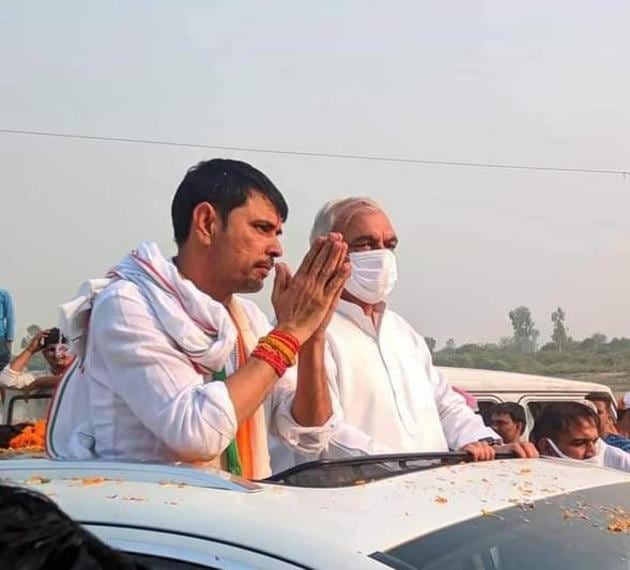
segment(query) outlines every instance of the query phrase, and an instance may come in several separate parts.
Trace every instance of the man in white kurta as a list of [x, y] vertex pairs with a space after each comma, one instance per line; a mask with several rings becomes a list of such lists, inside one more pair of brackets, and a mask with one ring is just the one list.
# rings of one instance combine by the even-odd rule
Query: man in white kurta
[[[238, 426], [235, 410], [225, 383], [212, 381], [212, 376], [196, 371], [190, 360], [173, 341], [160, 322], [138, 287], [129, 281], [121, 280], [108, 286], [97, 295], [90, 317], [90, 335], [93, 340], [88, 343], [82, 380], [89, 385], [89, 397], [86, 403], [89, 407], [91, 433], [84, 433], [83, 438], [94, 457], [105, 459], [131, 458], [142, 461], [172, 462], [186, 458], [206, 460], [218, 456], [217, 450], [224, 450], [234, 437]], [[257, 433], [265, 435], [268, 430], [286, 443], [307, 454], [320, 452], [333, 422], [319, 427], [302, 427], [294, 420], [291, 410], [295, 389], [295, 370], [290, 370], [276, 384], [265, 400], [262, 429]], [[272, 329], [266, 317], [252, 301], [233, 296], [232, 302], [249, 354], [259, 339]], [[265, 455], [266, 442], [257, 443]], [[258, 476], [265, 476], [270, 473], [264, 469]]]
[[377, 323], [365, 315], [360, 307], [352, 302], [341, 300], [328, 328], [327, 335], [326, 364], [333, 400], [342, 413], [344, 420], [329, 444], [325, 457], [336, 457], [344, 455], [422, 451], [443, 451], [462, 448], [467, 444], [486, 438], [498, 439], [497, 433], [484, 425], [482, 419], [467, 406], [463, 397], [452, 390], [444, 374], [433, 366], [429, 350], [423, 338], [400, 315], [383, 307], [383, 311], [377, 313]]
[[[348, 245], [352, 272], [326, 332], [325, 364], [334, 409], [339, 418], [333, 434], [321, 452], [314, 454], [295, 454], [275, 447], [272, 456], [275, 471], [300, 462], [323, 458], [334, 459], [357, 455], [411, 452], [441, 452], [450, 450], [466, 450], [477, 459], [490, 459], [494, 457], [493, 445], [502, 444], [499, 436], [470, 409], [462, 396], [453, 390], [444, 374], [433, 366], [430, 352], [423, 338], [398, 314], [387, 308], [385, 300], [397, 280], [396, 258], [393, 252], [398, 240], [389, 220], [378, 204], [368, 199], [352, 198], [329, 203], [317, 214], [311, 239], [330, 228], [342, 234]], [[536, 455], [531, 445], [527, 444], [512, 449], [523, 456]]]
[[[174, 196], [171, 212], [178, 255], [165, 258], [155, 243], [143, 242], [103, 278], [85, 282], [76, 298], [62, 306], [63, 327], [78, 358], [64, 378], [53, 401], [47, 433], [47, 451], [59, 459], [119, 459], [149, 461], [210, 461], [246, 478], [260, 478], [271, 474], [266, 433], [274, 433], [287, 445], [306, 452], [322, 448], [335, 424], [323, 369], [324, 329], [349, 272], [342, 236], [330, 235], [313, 245], [295, 275], [275, 260], [283, 253], [279, 239], [288, 208], [280, 192], [266, 176], [247, 163], [214, 158], [189, 170]], [[236, 294], [258, 292], [275, 265], [276, 271], [272, 299], [277, 319], [275, 333], [289, 340], [284, 352], [253, 349], [272, 327], [258, 308]], [[297, 372], [290, 369], [299, 350]]]

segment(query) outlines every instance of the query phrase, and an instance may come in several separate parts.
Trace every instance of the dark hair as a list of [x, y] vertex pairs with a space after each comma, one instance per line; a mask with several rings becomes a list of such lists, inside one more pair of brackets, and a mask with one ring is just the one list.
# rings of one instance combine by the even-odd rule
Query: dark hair
[[3, 568], [13, 568], [17, 570], [43, 570], [51, 568], [74, 570], [88, 569], [93, 570], [105, 569], [110, 570], [133, 570], [146, 568], [109, 547], [66, 515], [56, 504], [47, 497], [30, 489], [8, 485], [0, 485], [0, 554]]
[[171, 210], [175, 241], [180, 246], [185, 242], [189, 235], [194, 207], [201, 203], [208, 202], [216, 208], [224, 224], [226, 224], [231, 211], [243, 205], [253, 191], [259, 192], [267, 198], [277, 210], [282, 220], [286, 221], [288, 214], [288, 206], [283, 196], [273, 183], [261, 172], [245, 162], [226, 159], [212, 159], [198, 164], [189, 170], [180, 184], [173, 199]]
[[524, 430], [526, 425], [526, 420], [525, 409], [519, 404], [512, 402], [505, 402], [494, 405], [489, 412], [491, 416], [495, 414], [504, 414], [509, 415], [513, 422], [520, 423], [521, 425], [521, 434]]
[[530, 435], [530, 441], [536, 444], [541, 438], [546, 437], [554, 439], [557, 434], [565, 432], [573, 425], [577, 423], [581, 420], [585, 420], [592, 423], [599, 431], [600, 425], [599, 415], [590, 407], [584, 404], [577, 402], [554, 402], [545, 406], [537, 418], [533, 429]]
[[591, 392], [585, 396], [585, 400], [593, 402], [601, 402], [605, 403], [609, 412], [610, 412], [613, 406], [613, 401], [611, 396], [606, 392]]
[[67, 338], [61, 334], [60, 328], [54, 327], [48, 330], [49, 331], [43, 342], [43, 347], [45, 348], [51, 345], [63, 343], [67, 343]]

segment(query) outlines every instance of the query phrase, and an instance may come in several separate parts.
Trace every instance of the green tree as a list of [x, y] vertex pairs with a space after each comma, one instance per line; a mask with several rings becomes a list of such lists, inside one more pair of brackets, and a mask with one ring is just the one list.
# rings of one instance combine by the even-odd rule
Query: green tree
[[607, 338], [605, 334], [599, 333], [595, 333], [592, 335], [582, 340], [581, 344], [581, 348], [587, 350], [592, 351], [602, 347], [607, 344]]
[[560, 306], [551, 314], [551, 318], [553, 325], [552, 339], [557, 348], [558, 352], [563, 352], [567, 345], [568, 339], [567, 329], [565, 323], [566, 314]]
[[431, 354], [433, 354], [437, 343], [435, 338], [431, 337], [424, 337], [424, 339], [429, 349]]
[[445, 347], [446, 350], [453, 350], [456, 348], [456, 344], [453, 338], [449, 338], [446, 342]]
[[514, 343], [518, 350], [524, 353], [532, 353], [536, 352], [538, 338], [540, 333], [535, 327], [535, 323], [532, 318], [530, 309], [524, 306], [520, 306], [509, 312], [509, 317], [511, 321], [513, 329], [513, 337]]

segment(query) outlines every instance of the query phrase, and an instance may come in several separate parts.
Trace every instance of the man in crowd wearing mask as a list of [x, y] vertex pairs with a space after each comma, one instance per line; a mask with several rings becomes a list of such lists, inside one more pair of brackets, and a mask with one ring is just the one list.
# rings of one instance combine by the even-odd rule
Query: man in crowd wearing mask
[[311, 234], [311, 242], [332, 231], [340, 233], [347, 244], [352, 271], [326, 333], [325, 363], [334, 408], [343, 418], [322, 453], [317, 456], [290, 456], [280, 448], [274, 451], [274, 469], [280, 469], [299, 462], [321, 458], [339, 458], [358, 455], [409, 452], [437, 452], [451, 450], [466, 450], [477, 460], [493, 459], [496, 450], [513, 450], [522, 457], [537, 456], [535, 449], [528, 443], [502, 446], [499, 436], [482, 421], [467, 405], [463, 397], [452, 389], [444, 375], [433, 366], [430, 353], [424, 339], [401, 317], [386, 307], [385, 299], [394, 287], [397, 277], [395, 250], [398, 238], [389, 219], [380, 206], [368, 198], [348, 198], [330, 202], [317, 214]]
[[607, 392], [592, 392], [586, 395], [585, 399], [595, 405], [600, 421], [600, 436], [604, 442], [611, 446], [619, 448], [630, 453], [630, 439], [620, 435], [616, 429], [613, 413], [613, 404], [612, 397]]
[[520, 442], [526, 426], [526, 419], [524, 407], [514, 402], [506, 402], [497, 404], [490, 409], [490, 425], [493, 430], [498, 433], [504, 443], [513, 443]]
[[[0, 387], [28, 392], [38, 389], [55, 388], [70, 365], [73, 359], [68, 350], [67, 340], [61, 334], [58, 327], [39, 331], [32, 339], [23, 351], [16, 356], [0, 373]], [[32, 357], [41, 351], [49, 366], [49, 371], [26, 371], [28, 364]]]
[[541, 455], [585, 462], [630, 472], [630, 454], [607, 444], [599, 438], [600, 420], [596, 411], [587, 405], [577, 402], [556, 402], [546, 406], [536, 420], [535, 425], [529, 439], [535, 444]]
[[[155, 243], [144, 242], [114, 267], [105, 279], [87, 281], [74, 300], [62, 306], [62, 320], [80, 363], [61, 383], [51, 410], [46, 447], [53, 457], [76, 459], [92, 458], [155, 461], [205, 461], [247, 478], [263, 478], [271, 474], [266, 434], [268, 430], [291, 446], [310, 451], [324, 445], [335, 424], [323, 369], [324, 331], [350, 270], [346, 258], [347, 248], [339, 235], [329, 234], [315, 241], [294, 276], [285, 265], [274, 261], [283, 254], [279, 238], [289, 209], [281, 193], [263, 173], [241, 161], [216, 159], [200, 163], [188, 171], [174, 196], [171, 211], [177, 254], [174, 258], [164, 256]], [[236, 294], [258, 292], [275, 265], [276, 274], [272, 296], [277, 325], [273, 328], [256, 304]]]

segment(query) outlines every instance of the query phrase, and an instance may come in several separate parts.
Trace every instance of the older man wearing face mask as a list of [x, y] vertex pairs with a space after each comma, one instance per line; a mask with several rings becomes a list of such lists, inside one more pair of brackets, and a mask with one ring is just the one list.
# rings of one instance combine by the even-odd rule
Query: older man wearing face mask
[[536, 450], [528, 442], [504, 446], [496, 433], [484, 425], [482, 419], [467, 406], [463, 397], [453, 390], [444, 375], [433, 366], [430, 353], [424, 339], [401, 316], [387, 308], [385, 300], [393, 289], [398, 276], [395, 249], [399, 240], [388, 217], [379, 205], [370, 199], [356, 197], [329, 202], [317, 214], [311, 234], [311, 241], [331, 231], [341, 233], [348, 246], [352, 272], [326, 332], [325, 364], [334, 408], [345, 421], [339, 423], [324, 452], [317, 457], [297, 456], [289, 457], [286, 450], [274, 451], [274, 470], [296, 463], [321, 458], [338, 458], [369, 454], [466, 450], [477, 460], [493, 459], [496, 450], [512, 450], [522, 457], [537, 456]]

